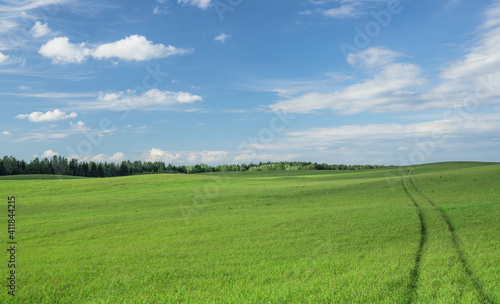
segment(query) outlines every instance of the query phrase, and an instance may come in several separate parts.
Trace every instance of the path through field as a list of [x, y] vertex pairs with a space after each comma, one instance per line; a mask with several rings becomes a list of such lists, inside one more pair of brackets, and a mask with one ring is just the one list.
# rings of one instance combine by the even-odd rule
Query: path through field
[[[466, 254], [461, 247], [459, 238], [452, 223], [446, 213], [436, 204], [423, 194], [410, 178], [414, 170], [410, 170], [407, 176], [400, 178], [403, 188], [408, 197], [414, 204], [416, 208], [421, 228], [421, 236], [420, 245], [416, 254], [415, 264], [410, 276], [407, 298], [410, 303], [428, 303], [431, 299], [439, 297], [441, 292], [452, 290], [454, 295], [456, 295], [455, 299], [450, 299], [450, 303], [463, 299], [464, 294], [475, 294], [476, 297], [468, 300], [475, 303], [494, 303], [483, 289], [483, 285], [475, 275], [469, 264]], [[470, 293], [471, 289], [475, 289], [475, 293]]]
[[[16, 297], [8, 297], [5, 286], [0, 295], [0, 303], [24, 303], [55, 304], [72, 303], [93, 304], [116, 303], [130, 304], [143, 303], [385, 303], [500, 303], [500, 164], [470, 163], [440, 163], [417, 166], [407, 174], [408, 167], [347, 172], [341, 171], [228, 172], [213, 174], [180, 175], [174, 174], [133, 176], [107, 179], [47, 179], [43, 176], [0, 179], [0, 195], [16, 197]], [[4, 276], [11, 270], [6, 262], [0, 267]]]

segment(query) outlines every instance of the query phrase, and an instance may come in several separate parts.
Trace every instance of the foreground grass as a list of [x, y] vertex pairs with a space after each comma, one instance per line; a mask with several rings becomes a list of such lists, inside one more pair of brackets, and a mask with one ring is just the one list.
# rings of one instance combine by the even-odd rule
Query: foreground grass
[[[446, 224], [441, 218], [440, 207], [451, 220], [468, 264], [489, 299], [499, 302], [499, 242], [500, 166], [479, 164], [448, 164], [417, 167], [410, 178], [415, 187], [405, 178], [408, 193], [420, 204], [428, 226], [426, 246], [422, 250], [419, 274], [415, 276], [416, 257], [422, 240], [421, 226], [415, 205], [401, 184], [400, 171], [396, 169], [354, 172], [311, 171], [305, 172], [255, 172], [206, 175], [153, 175], [106, 179], [0, 181], [1, 196], [15, 195], [17, 200], [17, 301], [6, 295], [6, 287], [0, 297], [1, 303], [339, 303], [475, 302], [481, 300], [473, 281], [463, 268]], [[422, 195], [427, 194], [437, 207], [426, 202]], [[1, 267], [7, 276], [7, 263]]]

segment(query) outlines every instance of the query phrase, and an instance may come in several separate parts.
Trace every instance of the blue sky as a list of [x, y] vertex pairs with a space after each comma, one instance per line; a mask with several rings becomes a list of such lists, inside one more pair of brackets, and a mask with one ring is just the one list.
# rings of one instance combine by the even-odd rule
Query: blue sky
[[500, 1], [445, 0], [429, 1], [363, 0], [299, 0], [293, 1], [203, 0], [98, 1], [90, 0], [0, 1], [0, 154], [27, 160], [57, 155], [84, 160], [119, 162], [125, 160], [163, 161], [176, 164], [209, 163], [245, 163], [265, 161], [306, 161], [355, 164], [388, 164], [399, 165], [457, 160], [500, 161]]

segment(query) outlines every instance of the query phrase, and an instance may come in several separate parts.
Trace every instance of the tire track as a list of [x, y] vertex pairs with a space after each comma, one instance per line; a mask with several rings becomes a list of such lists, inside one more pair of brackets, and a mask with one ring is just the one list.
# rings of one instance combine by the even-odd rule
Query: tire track
[[[475, 275], [471, 268], [467, 259], [464, 251], [460, 244], [454, 227], [446, 213], [433, 202], [419, 190], [410, 178], [408, 178], [410, 184], [415, 191], [437, 211], [438, 211], [441, 217], [445, 221], [451, 236], [453, 245], [458, 255], [460, 261], [465, 272], [471, 281], [476, 291], [484, 303], [492, 304], [494, 303], [484, 290], [483, 285], [480, 281]], [[408, 193], [406, 187], [404, 191]]]
[[[415, 299], [416, 294], [418, 287], [418, 283], [420, 276], [421, 262], [423, 253], [427, 239], [427, 230], [426, 223], [424, 218], [422, 209], [415, 199], [411, 195], [406, 187], [404, 182], [404, 178], [401, 178], [401, 183], [404, 190], [409, 199], [413, 202], [417, 211], [418, 216], [421, 228], [420, 231], [420, 243], [416, 255], [414, 268], [412, 270], [410, 274], [410, 282], [408, 288], [408, 302], [413, 303]], [[410, 170], [407, 174], [411, 174]]]

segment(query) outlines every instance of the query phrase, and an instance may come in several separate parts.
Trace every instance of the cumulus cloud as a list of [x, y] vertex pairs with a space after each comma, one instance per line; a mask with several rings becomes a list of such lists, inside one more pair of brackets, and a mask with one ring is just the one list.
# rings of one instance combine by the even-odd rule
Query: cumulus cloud
[[141, 157], [143, 160], [152, 162], [159, 161], [176, 164], [196, 164], [203, 163], [213, 165], [219, 164], [240, 163], [247, 163], [263, 161], [282, 161], [291, 160], [298, 156], [296, 154], [292, 153], [288, 150], [284, 152], [277, 152], [277, 153], [266, 151], [267, 152], [258, 153], [254, 150], [248, 149], [250, 150], [241, 149], [230, 151], [222, 151], [224, 150], [213, 151], [206, 150], [200, 151], [166, 151], [155, 148], [150, 149], [152, 150], [145, 151]]
[[89, 132], [91, 130], [90, 128], [85, 126], [85, 125], [86, 124], [81, 121], [80, 121], [76, 123], [70, 122], [70, 124], [71, 130], [76, 132], [80, 132], [84, 133], [85, 132]]
[[145, 153], [144, 158], [147, 161], [155, 162], [156, 161], [162, 161], [168, 163], [173, 163], [180, 159], [181, 155], [178, 153], [172, 153], [165, 151], [159, 150], [161, 149], [152, 148], [151, 150]]
[[1, 51], [0, 53], [0, 64], [1, 64], [7, 61], [9, 57], [8, 55], [4, 55]]
[[145, 152], [142, 158], [146, 161], [152, 161], [150, 162], [161, 161], [166, 163], [187, 164], [195, 164], [204, 163], [209, 164], [222, 163], [233, 162], [229, 151], [176, 151], [174, 152], [164, 151], [160, 149], [153, 148], [150, 150]]
[[184, 54], [190, 50], [180, 49], [170, 45], [166, 46], [162, 44], [155, 44], [151, 41], [148, 41], [145, 36], [133, 35], [124, 39], [111, 43], [105, 44], [98, 46], [92, 54], [93, 58], [100, 59], [119, 58], [128, 61], [143, 61], [153, 59], [162, 58], [174, 55]]
[[119, 163], [127, 159], [125, 154], [121, 152], [118, 152], [110, 156], [109, 155], [101, 154], [91, 157], [83, 158], [80, 160], [85, 161], [102, 162], [106, 162]]
[[231, 36], [232, 35], [228, 35], [224, 33], [221, 33], [221, 34], [215, 37], [215, 41], [219, 41], [223, 43], [225, 43], [226, 39], [230, 38]]
[[49, 24], [43, 24], [39, 21], [37, 21], [34, 25], [30, 32], [34, 38], [38, 38], [43, 37], [48, 35], [52, 32], [48, 25]]
[[[56, 156], [60, 155], [58, 153], [51, 150], [47, 150], [42, 154], [41, 158], [53, 158], [51, 157]], [[36, 154], [35, 157], [37, 157]]]
[[42, 56], [53, 59], [53, 63], [61, 64], [76, 63], [81, 63], [85, 61], [91, 54], [91, 50], [85, 47], [85, 43], [75, 44], [69, 42], [69, 38], [65, 37], [56, 37], [45, 44], [41, 46], [39, 52]]
[[39, 53], [45, 57], [50, 58], [57, 64], [82, 63], [90, 57], [97, 59], [106, 59], [115, 58], [130, 61], [142, 61], [167, 57], [170, 56], [184, 54], [192, 50], [177, 48], [171, 45], [167, 46], [160, 44], [155, 44], [151, 41], [147, 40], [145, 36], [132, 35], [121, 40], [114, 42], [100, 45], [93, 49], [87, 48], [85, 43], [75, 44], [71, 43], [67, 37], [56, 37], [45, 44], [40, 48]]
[[152, 89], [141, 94], [135, 91], [129, 90], [126, 92], [100, 93], [97, 101], [91, 102], [81, 103], [77, 106], [82, 109], [93, 110], [112, 110], [116, 111], [138, 109], [142, 109], [146, 110], [155, 109], [162, 107], [184, 104], [189, 104], [201, 101], [204, 99], [200, 96], [185, 92], [179, 92], [163, 91], [156, 89]]
[[203, 9], [207, 9], [211, 4], [211, 0], [178, 0], [178, 3], [182, 4], [195, 6], [200, 8]]
[[12, 134], [10, 131], [2, 131], [2, 133], [1, 131], [2, 135], [9, 136]]
[[51, 122], [68, 119], [70, 118], [74, 118], [78, 116], [76, 112], [73, 112], [68, 114], [58, 109], [57, 109], [53, 111], [49, 111], [45, 113], [41, 112], [34, 112], [30, 114], [21, 114], [16, 116], [15, 118], [20, 119], [27, 119], [31, 122], [39, 123], [42, 122]]

